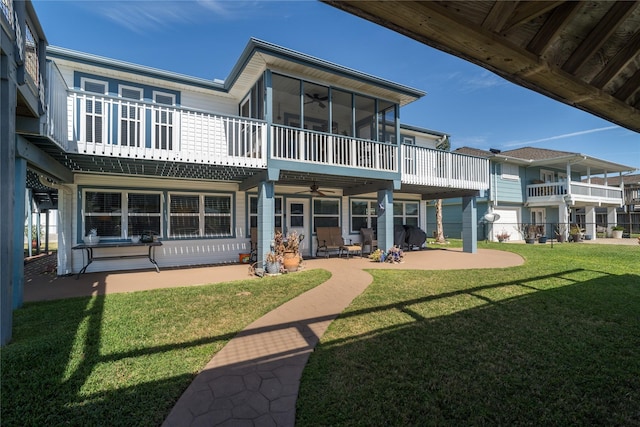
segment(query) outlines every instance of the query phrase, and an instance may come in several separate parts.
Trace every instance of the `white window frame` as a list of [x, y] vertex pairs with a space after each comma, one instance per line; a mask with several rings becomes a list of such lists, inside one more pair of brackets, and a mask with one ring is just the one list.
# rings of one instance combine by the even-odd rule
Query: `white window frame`
[[[407, 156], [404, 160], [404, 168], [405, 173], [414, 175], [416, 173], [415, 160], [413, 156]], [[402, 136], [402, 144], [409, 146], [415, 146], [416, 142], [414, 137]], [[415, 153], [415, 151], [412, 152]]]
[[[130, 216], [156, 216], [160, 219], [159, 223], [160, 227], [158, 235], [163, 236], [163, 226], [162, 222], [163, 206], [163, 193], [159, 191], [133, 190], [121, 189], [87, 188], [83, 188], [82, 193], [82, 209], [83, 213], [82, 218], [82, 233], [86, 228], [86, 217], [103, 216], [120, 217], [120, 235], [106, 236], [101, 236], [106, 238], [121, 239], [129, 238], [128, 232]], [[88, 213], [86, 207], [87, 199], [86, 192], [97, 193], [109, 193], [120, 194], [121, 204], [120, 212], [96, 213]], [[160, 199], [159, 205], [160, 211], [156, 213], [130, 213], [128, 203], [130, 194], [147, 194], [158, 195]]]
[[[315, 231], [316, 223], [316, 218], [337, 218], [337, 223], [339, 227], [341, 223], [341, 204], [339, 198], [325, 197], [313, 197], [311, 203], [313, 227]], [[331, 201], [337, 203], [337, 213], [334, 214], [316, 213], [315, 208], [315, 200], [327, 201]]]
[[[168, 192], [167, 215], [169, 219], [167, 226], [168, 230], [167, 235], [172, 238], [226, 238], [233, 237], [233, 220], [235, 217], [235, 208], [233, 195], [225, 193], [200, 193], [178, 192]], [[197, 234], [191, 234], [187, 235], [175, 234], [171, 229], [171, 217], [198, 217], [198, 227]], [[180, 213], [175, 213], [171, 211], [171, 199], [175, 196], [181, 196], [198, 197], [198, 212]], [[228, 233], [217, 235], [207, 234], [205, 227], [206, 222], [204, 218], [213, 216], [224, 217], [229, 217], [229, 228]], [[205, 197], [225, 197], [229, 199], [230, 213], [211, 213], [205, 212]]]
[[[176, 101], [176, 95], [160, 91], [153, 91], [152, 94], [154, 104], [152, 115], [153, 115], [152, 138], [153, 143], [152, 147], [156, 149], [169, 150], [173, 150], [175, 143], [177, 149], [177, 127], [175, 117], [176, 112], [174, 108]], [[165, 96], [172, 99], [171, 105], [157, 102], [157, 96]], [[162, 135], [166, 136], [164, 148], [161, 139]], [[162, 113], [167, 114], [163, 117]]]
[[[118, 91], [119, 95], [122, 100], [119, 106], [119, 113], [118, 140], [120, 145], [136, 147], [141, 147], [144, 125], [144, 117], [142, 105], [138, 103], [143, 99], [143, 89], [138, 87], [123, 85], [119, 85]], [[122, 96], [123, 90], [137, 91], [140, 96], [136, 99]], [[129, 133], [125, 142], [122, 130], [123, 125], [127, 125], [127, 129], [130, 131], [133, 126], [135, 135], [132, 142], [131, 133]], [[136, 117], [131, 117], [132, 111]], [[126, 116], [122, 116], [126, 112]]]
[[518, 180], [520, 179], [519, 172], [519, 167], [520, 166], [506, 163], [501, 163], [501, 178], [507, 180]]
[[[350, 233], [359, 233], [360, 229], [356, 230], [352, 229], [353, 225], [352, 219], [355, 217], [367, 219], [367, 228], [373, 228], [372, 218], [377, 216], [377, 209], [376, 211], [377, 202], [376, 200], [366, 199], [349, 199], [349, 210], [350, 214], [349, 223]], [[366, 214], [364, 215], [354, 215], [352, 202], [363, 202], [367, 203]]]
[[555, 174], [553, 171], [549, 170], [541, 169], [540, 172], [540, 180], [544, 182], [545, 183], [551, 183], [555, 181]]
[[[402, 205], [402, 214], [398, 215], [394, 214], [394, 224], [395, 222], [395, 218], [402, 218], [402, 225], [406, 225], [407, 218], [415, 218], [415, 226], [419, 228], [420, 222], [420, 201], [410, 201], [394, 201], [393, 203], [394, 207]], [[407, 210], [406, 208], [407, 204], [413, 204], [417, 205], [416, 215], [411, 214], [411, 215], [407, 214]]]
[[[80, 140], [89, 143], [96, 143], [98, 144], [107, 142], [108, 118], [108, 113], [110, 105], [104, 97], [108, 93], [109, 85], [107, 81], [103, 80], [82, 77], [80, 81], [81, 90], [86, 94], [81, 98], [80, 105], [81, 117], [80, 122]], [[102, 93], [87, 91], [85, 87], [87, 83], [92, 83], [99, 84], [104, 86], [104, 92]], [[91, 137], [87, 139], [87, 134], [88, 128], [87, 123], [91, 119], [93, 132], [91, 132]], [[99, 135], [95, 131], [98, 120], [101, 124], [101, 131]], [[100, 105], [101, 113], [95, 113], [96, 105]], [[92, 112], [88, 113], [87, 109], [91, 106]]]
[[[274, 196], [274, 210], [276, 206], [275, 200], [280, 200], [280, 212], [274, 212], [274, 226], [277, 228], [284, 229], [285, 221], [284, 217], [285, 203], [282, 196]], [[256, 224], [258, 223], [257, 218], [258, 218], [257, 209], [257, 203], [258, 195], [249, 195], [249, 202], [247, 208], [249, 221], [248, 228], [252, 227], [251, 223], [252, 223], [251, 219], [255, 217], [256, 219]], [[256, 211], [255, 213], [251, 211], [251, 200], [256, 200]], [[280, 218], [280, 226], [276, 225], [277, 223], [276, 218]]]

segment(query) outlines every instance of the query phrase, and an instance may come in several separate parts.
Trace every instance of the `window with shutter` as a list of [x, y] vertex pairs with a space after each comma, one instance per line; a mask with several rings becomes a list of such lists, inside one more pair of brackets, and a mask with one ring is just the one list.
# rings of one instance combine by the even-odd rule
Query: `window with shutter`
[[127, 98], [120, 103], [120, 113], [119, 140], [121, 145], [136, 147], [140, 147], [142, 123], [142, 106], [137, 101], [142, 100], [142, 90], [138, 88], [120, 86], [119, 90], [121, 98]]
[[82, 122], [84, 126], [84, 130], [83, 134], [86, 142], [97, 143], [102, 143], [106, 139], [105, 132], [106, 129], [104, 125], [105, 119], [104, 97], [95, 95], [103, 95], [107, 93], [107, 83], [101, 81], [82, 79], [81, 83], [83, 91], [88, 92], [86, 97], [81, 102], [85, 103], [82, 109], [84, 113], [84, 119]]
[[173, 150], [174, 128], [174, 111], [172, 107], [175, 103], [175, 96], [171, 94], [167, 94], [158, 92], [154, 92], [153, 96], [155, 104], [162, 104], [155, 107], [154, 120], [154, 134], [155, 148]]

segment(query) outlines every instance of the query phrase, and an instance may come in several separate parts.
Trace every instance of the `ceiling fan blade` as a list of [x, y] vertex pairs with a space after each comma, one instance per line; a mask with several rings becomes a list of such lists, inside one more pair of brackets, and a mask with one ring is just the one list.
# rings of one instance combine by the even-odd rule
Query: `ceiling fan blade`
[[313, 100], [314, 98], [311, 94], [307, 93], [305, 93], [305, 95]]
[[319, 103], [318, 103], [321, 108], [325, 108], [326, 106], [324, 103], [319, 101]]

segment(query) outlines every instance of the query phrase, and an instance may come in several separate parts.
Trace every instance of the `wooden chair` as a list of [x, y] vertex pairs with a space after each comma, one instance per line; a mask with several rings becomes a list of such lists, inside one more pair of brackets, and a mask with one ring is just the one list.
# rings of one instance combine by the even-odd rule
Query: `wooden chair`
[[339, 255], [347, 245], [342, 236], [342, 231], [340, 227], [317, 227], [316, 230], [317, 247], [316, 254], [317, 258], [322, 250], [328, 259], [330, 251], [336, 251]]
[[253, 227], [251, 228], [250, 229], [250, 262], [257, 262], [257, 228]]
[[378, 241], [374, 237], [374, 230], [371, 228], [360, 228], [361, 239], [361, 243], [363, 247], [369, 245], [369, 253], [373, 252], [374, 248], [378, 248]]

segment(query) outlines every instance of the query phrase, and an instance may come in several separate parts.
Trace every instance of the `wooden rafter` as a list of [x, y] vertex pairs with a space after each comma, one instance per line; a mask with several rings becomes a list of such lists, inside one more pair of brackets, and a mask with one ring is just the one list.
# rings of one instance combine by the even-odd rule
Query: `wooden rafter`
[[513, 13], [517, 6], [517, 2], [495, 2], [482, 24], [482, 27], [490, 31], [497, 32], [501, 32], [503, 27], [507, 23], [509, 18]]
[[582, 2], [566, 2], [555, 9], [542, 27], [532, 39], [527, 46], [527, 50], [537, 55], [542, 55], [550, 44], [554, 41], [560, 32], [579, 10], [582, 5]]
[[614, 2], [609, 10], [567, 60], [562, 67], [567, 73], [575, 74], [578, 70], [607, 40], [625, 18], [632, 12], [636, 5], [634, 2]]
[[626, 67], [629, 63], [640, 55], [640, 29], [629, 41], [606, 65], [590, 82], [593, 86], [601, 89], [610, 82], [613, 78], [619, 74], [620, 70]]
[[512, 14], [508, 23], [503, 27], [503, 32], [507, 32], [517, 27], [533, 20], [556, 8], [564, 3], [564, 1], [526, 1], [517, 3], [514, 13]]

